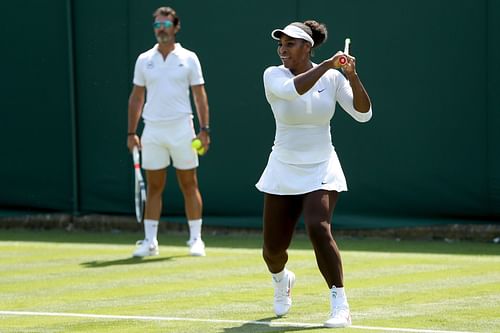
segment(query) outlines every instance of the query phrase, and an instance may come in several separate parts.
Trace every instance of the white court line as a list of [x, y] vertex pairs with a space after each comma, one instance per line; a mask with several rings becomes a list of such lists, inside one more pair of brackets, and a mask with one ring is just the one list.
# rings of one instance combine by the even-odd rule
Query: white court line
[[[75, 317], [82, 318], [105, 319], [120, 319], [131, 320], [154, 321], [177, 321], [194, 322], [217, 323], [246, 324], [264, 325], [271, 327], [287, 327], [320, 328], [324, 327], [323, 324], [306, 323], [284, 322], [258, 321], [233, 320], [211, 319], [188, 318], [174, 317], [144, 316], [120, 315], [87, 314], [81, 313], [68, 313], [46, 312], [16, 311], [4, 311], [0, 310], [0, 315], [25, 316], [38, 316], [61, 317]], [[403, 332], [430, 333], [473, 333], [475, 332], [459, 331], [436, 330], [401, 328], [377, 327], [352, 325], [351, 328], [382, 331]]]

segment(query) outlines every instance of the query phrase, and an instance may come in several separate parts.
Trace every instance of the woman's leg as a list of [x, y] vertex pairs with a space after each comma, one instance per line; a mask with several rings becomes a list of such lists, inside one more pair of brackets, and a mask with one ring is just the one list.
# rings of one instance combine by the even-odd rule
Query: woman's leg
[[331, 220], [333, 212], [339, 196], [339, 192], [333, 191], [320, 190], [306, 194], [304, 201], [304, 218], [307, 231], [315, 252], [317, 262], [319, 269], [326, 281], [330, 289], [333, 285], [338, 288], [343, 287], [343, 273], [341, 257], [339, 250], [331, 232]]
[[303, 202], [303, 196], [279, 195], [265, 194], [264, 200], [263, 227], [263, 257], [270, 272], [273, 273], [279, 273], [283, 270], [288, 259], [287, 251], [294, 233], [295, 227], [301, 214]]

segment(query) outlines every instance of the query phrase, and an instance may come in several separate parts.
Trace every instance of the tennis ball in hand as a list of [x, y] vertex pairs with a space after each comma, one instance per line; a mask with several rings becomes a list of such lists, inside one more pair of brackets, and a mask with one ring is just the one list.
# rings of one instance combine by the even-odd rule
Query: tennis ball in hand
[[205, 150], [200, 139], [195, 139], [192, 141], [192, 145], [193, 149], [195, 149], [199, 155], [203, 155], [205, 152]]
[[192, 142], [192, 147], [196, 150], [200, 149], [202, 147], [202, 143], [200, 139], [194, 139]]

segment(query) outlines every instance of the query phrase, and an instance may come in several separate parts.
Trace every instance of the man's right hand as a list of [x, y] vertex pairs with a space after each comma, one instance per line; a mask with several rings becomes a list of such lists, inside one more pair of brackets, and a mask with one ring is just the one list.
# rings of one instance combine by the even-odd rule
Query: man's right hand
[[127, 137], [127, 147], [131, 153], [134, 147], [135, 146], [139, 147], [139, 150], [141, 147], [140, 140], [137, 134], [128, 134]]

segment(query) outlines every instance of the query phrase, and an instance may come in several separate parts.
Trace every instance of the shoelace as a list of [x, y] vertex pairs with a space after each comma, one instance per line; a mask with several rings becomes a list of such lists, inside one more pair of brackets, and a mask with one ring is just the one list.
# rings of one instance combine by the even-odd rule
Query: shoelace
[[191, 247], [196, 248], [204, 248], [204, 244], [202, 240], [197, 239], [195, 240], [189, 244], [187, 244]]
[[334, 307], [331, 313], [331, 317], [343, 317], [347, 319], [349, 318], [350, 314], [350, 313], [349, 309], [346, 308]]
[[[145, 242], [145, 240], [138, 240], [136, 243], [137, 248], [138, 246], [142, 246]], [[149, 248], [151, 249], [155, 248], [154, 244], [150, 243], [152, 244], [149, 244]]]

